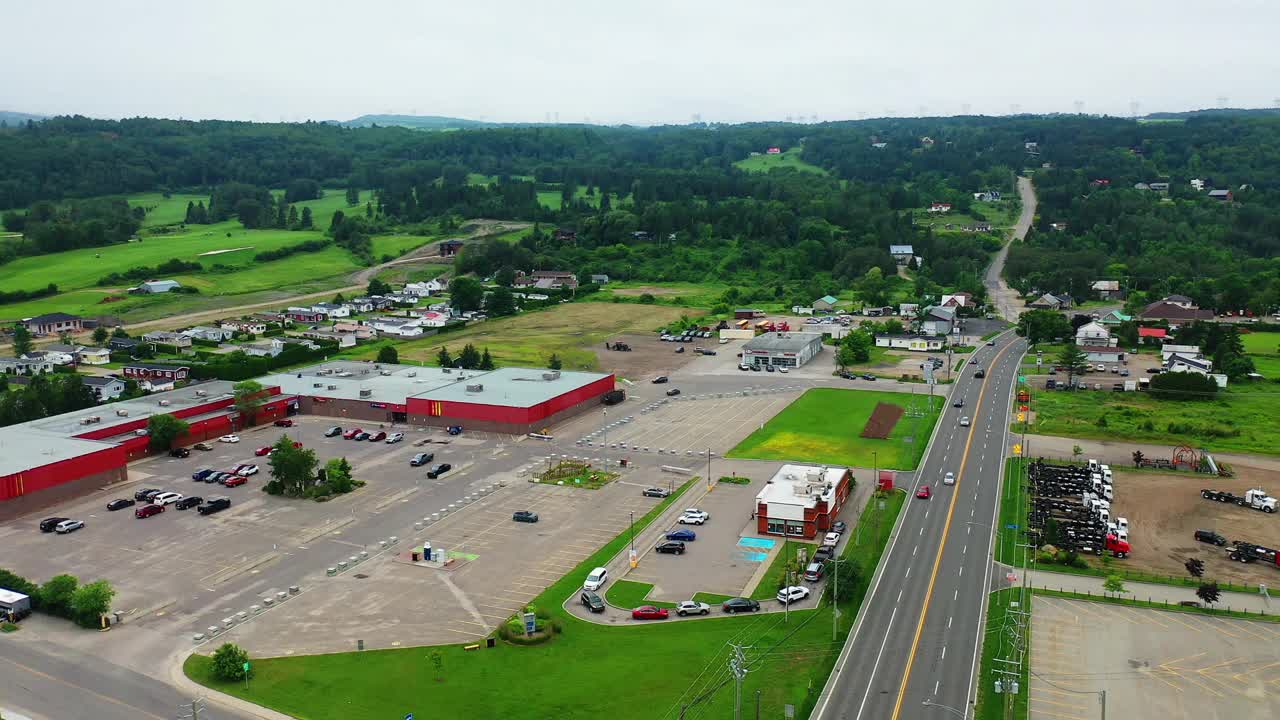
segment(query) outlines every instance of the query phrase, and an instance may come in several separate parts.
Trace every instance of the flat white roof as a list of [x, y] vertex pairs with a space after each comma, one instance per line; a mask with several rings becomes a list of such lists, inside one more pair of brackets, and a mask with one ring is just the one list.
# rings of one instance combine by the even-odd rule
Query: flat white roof
[[0, 603], [12, 604], [24, 599], [30, 599], [26, 595], [5, 589], [0, 588]]
[[836, 487], [848, 469], [845, 467], [787, 464], [782, 466], [756, 497], [757, 503], [796, 505], [808, 508], [816, 507], [818, 500], [825, 500], [829, 505], [833, 501]]

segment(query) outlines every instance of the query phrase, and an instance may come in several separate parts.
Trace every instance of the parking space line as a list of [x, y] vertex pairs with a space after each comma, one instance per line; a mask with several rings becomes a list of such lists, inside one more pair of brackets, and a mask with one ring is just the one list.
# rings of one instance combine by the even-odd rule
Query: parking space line
[[1240, 639], [1242, 636], [1236, 634], [1219, 623], [1215, 622], [1208, 618], [1204, 618], [1200, 621], [1212, 629], [1235, 639]]
[[1040, 698], [1031, 698], [1038, 703], [1044, 703], [1061, 706], [1079, 712], [1085, 712], [1088, 706], [1084, 706], [1077, 703], [1066, 703]]
[[1086, 718], [1072, 715], [1068, 715], [1037, 709], [1033, 710], [1029, 708], [1029, 712], [1032, 712], [1038, 715], [1044, 715], [1055, 718], [1060, 718], [1063, 720], [1089, 720]]

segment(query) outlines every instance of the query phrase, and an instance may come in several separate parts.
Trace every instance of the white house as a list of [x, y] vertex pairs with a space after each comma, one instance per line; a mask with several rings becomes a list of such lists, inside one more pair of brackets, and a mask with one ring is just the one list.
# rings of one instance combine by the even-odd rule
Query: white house
[[268, 328], [265, 322], [257, 321], [224, 320], [218, 325], [222, 329], [234, 332], [243, 332], [258, 335], [265, 333]]
[[442, 327], [447, 324], [450, 318], [450, 314], [429, 310], [413, 310], [409, 312], [418, 319], [420, 327]]
[[901, 303], [898, 308], [898, 314], [902, 317], [909, 317], [913, 318], [918, 314], [920, 306], [915, 303]]
[[1124, 360], [1125, 352], [1117, 347], [1109, 346], [1081, 346], [1080, 349], [1084, 352], [1085, 356], [1088, 361], [1100, 363], [1115, 362], [1121, 362]]
[[[339, 348], [344, 348], [353, 347], [357, 344], [358, 338], [356, 334], [352, 333], [345, 333], [332, 330], [321, 329], [317, 328], [302, 332], [302, 337], [314, 340], [323, 340], [336, 342]], [[368, 332], [372, 333], [372, 329]]]
[[402, 290], [403, 294], [413, 295], [419, 297], [427, 297], [442, 292], [445, 286], [437, 279], [433, 279], [428, 281], [411, 283], [406, 284]]
[[961, 291], [953, 294], [946, 294], [942, 295], [939, 305], [943, 307], [965, 307], [974, 305], [971, 293]]
[[941, 351], [944, 346], [944, 338], [935, 336], [913, 335], [899, 334], [901, 335], [875, 335], [875, 343], [876, 347], [885, 347], [893, 349], [901, 349], [913, 351]]
[[318, 303], [311, 306], [311, 310], [318, 313], [324, 313], [328, 318], [349, 317], [351, 313], [350, 309], [346, 306], [332, 303]]
[[[42, 349], [45, 358], [57, 366], [74, 364], [77, 360], [79, 352], [82, 346], [57, 343], [45, 345]], [[34, 352], [28, 355], [34, 357], [40, 353]]]
[[220, 327], [196, 326], [181, 332], [190, 338], [216, 342], [221, 342], [230, 340], [235, 331]]
[[797, 305], [791, 308], [792, 313], [798, 315], [814, 315], [814, 308]]
[[166, 331], [153, 331], [143, 335], [142, 338], [145, 342], [171, 345], [179, 349], [191, 347], [192, 343], [191, 337], [178, 333]]
[[399, 318], [390, 316], [370, 319], [368, 325], [380, 333], [397, 337], [416, 337], [422, 334], [422, 321], [417, 318]]
[[0, 357], [0, 373], [18, 375], [33, 375], [53, 372], [54, 364], [43, 356], [35, 357], [28, 355], [20, 357]]
[[78, 354], [79, 362], [86, 365], [103, 365], [110, 362], [110, 351], [108, 348], [92, 347], [84, 347], [79, 350]]
[[270, 338], [265, 340], [248, 344], [244, 346], [244, 351], [247, 355], [257, 357], [276, 357], [284, 350], [284, 342], [278, 338]]
[[1161, 346], [1161, 359], [1162, 363], [1168, 363], [1169, 359], [1174, 355], [1179, 355], [1192, 358], [1202, 358], [1203, 354], [1199, 346], [1191, 345], [1182, 345], [1167, 343]]
[[1107, 347], [1115, 347], [1118, 343], [1118, 339], [1113, 337], [1108, 329], [1097, 321], [1086, 323], [1077, 329], [1075, 337], [1076, 344], [1080, 346]]
[[890, 245], [889, 253], [899, 265], [905, 265], [909, 263], [914, 254], [913, 245]]
[[345, 301], [341, 304], [350, 311], [357, 314], [371, 312], [374, 308], [374, 302], [369, 298], [355, 298]]
[[166, 293], [181, 287], [179, 282], [172, 280], [149, 280], [140, 284], [132, 290], [138, 293], [154, 294], [161, 293]]
[[81, 376], [82, 383], [93, 391], [98, 401], [103, 402], [117, 399], [125, 392], [126, 386], [123, 380], [111, 377], [89, 376]]
[[1211, 359], [1178, 354], [1174, 353], [1164, 363], [1165, 372], [1187, 372], [1205, 375], [1212, 373], [1213, 363]]

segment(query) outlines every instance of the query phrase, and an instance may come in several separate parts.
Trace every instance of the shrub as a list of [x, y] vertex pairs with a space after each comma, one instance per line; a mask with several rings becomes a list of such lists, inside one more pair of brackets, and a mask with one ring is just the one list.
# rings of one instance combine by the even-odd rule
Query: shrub
[[5, 622], [2, 624], [0, 624], [0, 632], [5, 633], [10, 633], [18, 630], [19, 626], [9, 622]]
[[247, 674], [243, 667], [249, 660], [248, 652], [233, 643], [225, 643], [215, 651], [212, 657], [212, 670], [215, 677], [224, 681], [231, 682], [245, 679], [246, 675], [252, 676], [252, 670]]

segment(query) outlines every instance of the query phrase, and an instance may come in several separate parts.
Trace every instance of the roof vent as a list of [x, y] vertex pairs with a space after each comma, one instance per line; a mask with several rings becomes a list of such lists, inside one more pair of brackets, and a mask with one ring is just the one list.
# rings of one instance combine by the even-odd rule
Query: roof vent
[[483, 391], [483, 384], [470, 384], [465, 387], [466, 392], [471, 393], [479, 393]]
[[119, 409], [120, 410], [116, 410], [116, 415], [120, 417], [125, 417], [129, 414], [127, 410]]
[[165, 407], [170, 406], [171, 402], [168, 400], [160, 400], [158, 404], [163, 407]]
[[552, 381], [557, 380], [561, 377], [561, 373], [557, 370], [542, 373], [542, 379], [546, 381]]
[[320, 388], [324, 387], [324, 383], [313, 383], [313, 388]]
[[337, 390], [339, 386], [333, 385], [328, 385], [326, 390]]
[[383, 370], [379, 372], [381, 376], [390, 376], [393, 374], [389, 371], [387, 370]]
[[442, 372], [445, 374], [451, 374], [451, 369], [447, 368], [442, 368]]
[[360, 398], [370, 398], [372, 395], [372, 389], [360, 389], [359, 394]]
[[208, 395], [207, 391], [201, 390], [196, 390], [194, 394], [198, 397], [205, 397]]

